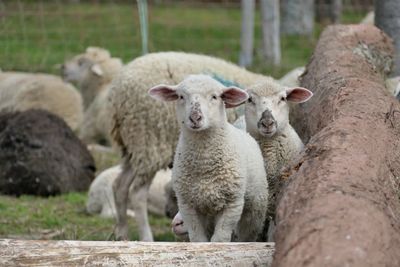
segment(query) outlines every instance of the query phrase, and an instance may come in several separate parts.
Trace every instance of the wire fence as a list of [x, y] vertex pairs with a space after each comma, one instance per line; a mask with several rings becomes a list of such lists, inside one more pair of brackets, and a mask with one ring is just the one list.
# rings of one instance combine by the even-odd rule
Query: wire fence
[[[81, 53], [89, 46], [98, 46], [106, 48], [115, 56], [122, 58], [125, 63], [142, 54], [138, 8], [136, 0], [0, 0], [0, 70], [13, 70], [58, 73], [57, 66], [73, 55]], [[240, 1], [223, 0], [219, 1], [188, 1], [154, 0], [149, 2], [149, 52], [172, 50], [193, 52], [213, 55], [237, 62], [240, 49], [240, 28], [241, 18]], [[255, 21], [256, 54], [261, 44], [261, 19], [258, 11]], [[284, 68], [290, 68], [290, 64], [297, 65], [302, 63], [294, 57], [294, 63], [283, 60]], [[298, 39], [283, 40], [282, 46], [290, 45]], [[355, 3], [359, 4], [362, 0], [344, 1], [345, 6]], [[309, 55], [312, 48], [304, 52]], [[304, 42], [301, 38], [298, 42]]]

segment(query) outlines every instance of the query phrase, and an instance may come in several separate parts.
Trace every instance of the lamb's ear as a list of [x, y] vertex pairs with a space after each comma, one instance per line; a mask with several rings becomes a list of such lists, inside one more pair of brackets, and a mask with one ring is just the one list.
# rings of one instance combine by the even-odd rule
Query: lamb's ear
[[98, 76], [102, 76], [103, 75], [103, 71], [101, 67], [97, 64], [94, 64], [93, 66], [92, 64], [91, 71]]
[[161, 84], [154, 87], [149, 90], [148, 93], [152, 98], [163, 101], [172, 101], [178, 99], [178, 95], [176, 92], [177, 87], [175, 86]]
[[305, 88], [299, 87], [295, 87], [293, 88], [287, 88], [286, 91], [287, 96], [287, 100], [292, 102], [301, 103], [308, 101], [313, 95], [313, 93], [309, 90]]
[[224, 101], [226, 109], [227, 108], [231, 108], [236, 107], [242, 104], [247, 100], [249, 96], [247, 92], [237, 87], [232, 86], [224, 89], [223, 93], [221, 95], [222, 100]]

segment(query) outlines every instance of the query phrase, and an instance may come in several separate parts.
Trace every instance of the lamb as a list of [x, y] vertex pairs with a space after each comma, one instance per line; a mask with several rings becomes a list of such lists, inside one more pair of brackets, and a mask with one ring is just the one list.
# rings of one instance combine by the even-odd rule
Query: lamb
[[76, 130], [80, 124], [83, 118], [83, 113], [82, 98], [79, 92], [70, 84], [63, 81], [57, 76], [46, 74], [38, 74], [19, 72], [0, 72], [0, 110], [9, 112], [16, 111], [25, 111], [29, 109], [43, 109], [57, 115], [66, 121], [72, 130]]
[[[115, 203], [112, 187], [113, 183], [122, 170], [122, 166], [118, 165], [105, 170], [97, 176], [90, 186], [88, 194], [88, 199], [86, 205], [86, 209], [89, 214], [100, 214], [101, 217], [110, 218], [115, 218], [116, 214]], [[164, 188], [171, 180], [171, 172], [170, 168], [165, 170], [161, 170], [157, 173], [149, 190], [149, 197], [148, 201], [149, 205], [148, 209], [151, 213], [163, 216], [164, 214], [164, 207], [166, 200], [166, 196], [164, 193]], [[134, 212], [130, 209], [128, 209], [128, 215], [134, 218]]]
[[248, 88], [249, 98], [245, 106], [245, 113], [246, 129], [257, 141], [261, 149], [265, 164], [270, 192], [268, 214], [269, 220], [274, 219], [275, 209], [275, 201], [276, 195], [279, 189], [278, 177], [281, 173], [282, 168], [286, 167], [291, 161], [298, 157], [304, 146], [300, 138], [289, 122], [289, 107], [288, 102], [301, 103], [308, 101], [313, 96], [312, 92], [307, 89], [299, 87], [290, 88], [282, 86], [271, 81], [256, 84]]
[[[174, 116], [174, 106], [169, 103], [154, 103], [146, 93], [148, 89], [160, 83], [171, 84], [176, 84], [189, 74], [208, 74], [225, 83], [229, 82], [241, 87], [249, 86], [255, 82], [271, 78], [258, 74], [253, 73], [226, 61], [208, 56], [176, 52], [151, 53], [137, 58], [123, 68], [118, 76], [113, 80], [109, 96], [113, 109], [111, 134], [113, 140], [122, 152], [124, 161], [123, 172], [114, 184], [115, 190], [118, 216], [117, 220], [116, 235], [117, 239], [127, 239], [127, 228], [126, 209], [130, 184], [134, 181], [135, 185], [132, 193], [143, 199], [147, 199], [147, 189], [157, 171], [167, 167], [172, 160], [175, 146], [176, 147], [179, 128]], [[151, 230], [147, 218], [145, 202], [135, 208], [136, 217], [138, 221], [140, 240], [153, 240]]]
[[150, 89], [149, 93], [153, 98], [164, 101], [170, 101], [177, 100], [176, 107], [177, 120], [181, 129], [175, 155], [172, 179], [174, 190], [177, 196], [179, 210], [187, 228], [191, 242], [228, 242], [232, 240], [244, 242], [255, 241], [258, 235], [262, 231], [267, 208], [268, 188], [264, 166], [261, 152], [255, 140], [245, 132], [234, 127], [227, 121], [225, 108], [237, 107], [249, 98], [246, 92], [236, 87], [226, 87], [207, 75], [190, 75], [177, 85], [173, 86], [161, 84]]
[[64, 80], [75, 83], [82, 92], [86, 109], [82, 125], [80, 127], [79, 136], [85, 143], [98, 143], [108, 145], [112, 142], [109, 134], [111, 125], [110, 104], [108, 100], [108, 95], [110, 88], [110, 83], [123, 66], [121, 59], [112, 57], [108, 51], [104, 49], [96, 47], [88, 47], [85, 53], [76, 56], [62, 65], [62, 75]]

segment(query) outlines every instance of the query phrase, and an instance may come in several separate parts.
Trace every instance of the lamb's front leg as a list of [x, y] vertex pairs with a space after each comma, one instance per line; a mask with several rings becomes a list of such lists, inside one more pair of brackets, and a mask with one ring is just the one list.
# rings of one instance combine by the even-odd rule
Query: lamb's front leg
[[243, 198], [240, 199], [232, 203], [225, 207], [223, 211], [216, 217], [216, 222], [213, 235], [210, 242], [231, 242], [232, 234], [238, 223], [240, 219], [243, 210], [244, 202]]
[[190, 242], [207, 242], [209, 241], [205, 230], [204, 220], [199, 216], [195, 210], [187, 205], [180, 205], [179, 208], [182, 218], [187, 228]]

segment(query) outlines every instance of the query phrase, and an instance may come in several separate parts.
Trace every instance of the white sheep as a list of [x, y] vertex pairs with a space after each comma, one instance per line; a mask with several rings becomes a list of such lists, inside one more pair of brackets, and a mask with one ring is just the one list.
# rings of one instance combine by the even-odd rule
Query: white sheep
[[70, 84], [63, 81], [57, 76], [46, 74], [38, 74], [19, 72], [0, 72], [0, 111], [24, 111], [30, 109], [43, 109], [53, 113], [64, 119], [71, 129], [76, 130], [80, 124], [83, 118], [83, 111], [82, 98], [79, 92]]
[[398, 98], [400, 97], [399, 92], [400, 94], [400, 76], [395, 76], [397, 77], [394, 77], [386, 79], [385, 84], [386, 87], [389, 93], [394, 96]]
[[176, 100], [176, 108], [177, 120], [181, 129], [178, 143], [175, 154], [172, 179], [174, 190], [177, 196], [179, 210], [187, 228], [191, 242], [230, 242], [234, 233], [234, 241], [255, 241], [258, 235], [262, 231], [267, 207], [268, 189], [263, 161], [260, 149], [254, 139], [245, 132], [234, 127], [227, 120], [225, 108], [231, 108], [242, 104], [248, 97], [246, 92], [236, 87], [226, 87], [207, 75], [190, 75], [176, 86], [160, 85], [154, 87], [148, 92], [152, 97], [164, 101], [171, 101]]
[[[223, 60], [208, 56], [176, 52], [151, 53], [138, 58], [125, 66], [120, 73], [113, 81], [109, 96], [113, 107], [112, 118], [112, 138], [121, 150], [125, 162], [123, 174], [117, 180], [115, 185], [118, 214], [116, 233], [117, 238], [126, 239], [128, 230], [127, 222], [125, 213], [128, 196], [128, 188], [133, 181], [138, 185], [132, 193], [145, 195], [154, 174], [160, 169], [166, 168], [171, 162], [178, 138], [179, 126], [175, 118], [175, 108], [173, 104], [152, 101], [146, 94], [149, 88], [161, 83], [170, 84], [176, 84], [189, 74], [209, 74], [227, 85], [236, 85], [240, 87], [247, 87], [255, 82], [271, 78], [258, 74], [252, 73], [238, 66]], [[153, 240], [150, 226], [147, 219], [146, 204], [144, 203], [135, 208], [136, 218], [140, 218], [139, 233], [141, 240]], [[148, 198], [142, 195], [142, 199]]]
[[[88, 194], [88, 199], [86, 205], [87, 212], [91, 214], [100, 214], [101, 217], [110, 218], [116, 218], [116, 213], [114, 195], [112, 190], [112, 186], [115, 180], [122, 170], [121, 166], [117, 165], [101, 172], [95, 179], [90, 186]], [[155, 176], [152, 184], [149, 190], [148, 209], [151, 213], [163, 216], [165, 213], [166, 196], [164, 190], [165, 185], [171, 181], [171, 172], [170, 168], [165, 170], [160, 170]], [[128, 215], [134, 218], [134, 212], [130, 209], [128, 209]], [[130, 207], [133, 205], [130, 202]], [[133, 202], [133, 199], [129, 200]]]
[[305, 71], [305, 67], [304, 66], [302, 67], [298, 67], [290, 71], [278, 80], [279, 83], [284, 86], [290, 87], [294, 87], [299, 86], [299, 78], [304, 72]]
[[97, 47], [88, 47], [84, 53], [78, 55], [67, 61], [61, 66], [62, 76], [65, 81], [76, 84], [81, 91], [83, 97], [85, 109], [89, 106], [97, 95], [107, 87], [115, 76], [122, 68], [123, 64], [120, 58], [111, 57], [110, 53], [105, 49]]
[[62, 65], [62, 75], [64, 80], [75, 83], [81, 91], [83, 96], [86, 109], [82, 125], [80, 126], [79, 137], [86, 143], [94, 143], [110, 144], [111, 140], [109, 135], [111, 122], [111, 113], [108, 98], [108, 94], [110, 87], [110, 83], [123, 66], [121, 59], [112, 57], [108, 51], [102, 48], [94, 47], [88, 47], [85, 53], [76, 56]]
[[279, 184], [277, 180], [283, 168], [287, 166], [291, 161], [298, 157], [304, 146], [299, 136], [289, 122], [289, 107], [288, 102], [297, 103], [302, 103], [308, 100], [313, 96], [312, 92], [304, 88], [298, 87], [290, 88], [281, 86], [281, 85], [272, 81], [259, 83], [248, 88], [249, 98], [245, 105], [245, 109], [246, 131], [255, 138], [261, 149], [263, 155], [268, 181], [270, 191], [268, 219], [273, 219], [274, 215], [276, 196]]

